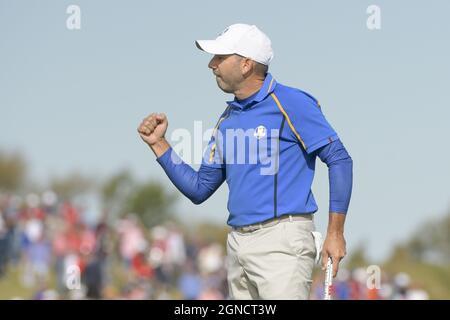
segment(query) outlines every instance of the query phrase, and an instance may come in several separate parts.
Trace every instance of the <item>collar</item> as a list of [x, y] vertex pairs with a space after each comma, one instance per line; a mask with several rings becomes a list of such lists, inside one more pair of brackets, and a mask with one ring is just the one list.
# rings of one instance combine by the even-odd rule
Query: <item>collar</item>
[[255, 94], [254, 94], [252, 99], [248, 99], [248, 98], [243, 100], [244, 104], [243, 105], [241, 101], [240, 103], [235, 97], [235, 99], [231, 101], [227, 101], [228, 106], [236, 107], [240, 109], [245, 109], [263, 100], [271, 93], [272, 93], [277, 83], [270, 73], [267, 73], [266, 77], [260, 90]]

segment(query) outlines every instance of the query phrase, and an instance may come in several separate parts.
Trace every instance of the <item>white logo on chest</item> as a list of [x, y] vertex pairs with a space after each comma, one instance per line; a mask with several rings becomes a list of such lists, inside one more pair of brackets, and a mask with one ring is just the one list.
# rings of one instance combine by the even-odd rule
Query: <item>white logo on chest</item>
[[257, 137], [255, 138], [260, 139], [266, 136], [266, 128], [263, 126], [261, 125], [257, 127], [254, 132], [254, 137]]

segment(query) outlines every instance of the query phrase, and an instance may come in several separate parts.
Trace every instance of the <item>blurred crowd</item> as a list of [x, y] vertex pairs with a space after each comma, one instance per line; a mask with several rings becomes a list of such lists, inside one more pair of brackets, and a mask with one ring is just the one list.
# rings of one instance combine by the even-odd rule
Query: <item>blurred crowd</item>
[[86, 216], [85, 210], [68, 201], [59, 201], [57, 195], [50, 191], [42, 195], [30, 194], [23, 198], [16, 195], [0, 194], [0, 282], [14, 272], [18, 273], [21, 285], [33, 292], [32, 296], [16, 297], [10, 298], [31, 299], [227, 299], [226, 277], [224, 266], [225, 255], [222, 244], [204, 240], [200, 237], [194, 236], [188, 239], [176, 224], [170, 222], [148, 229], [143, 226], [136, 215], [130, 214], [115, 221], [108, 221], [105, 216], [95, 221]]
[[[143, 226], [136, 215], [130, 214], [114, 221], [108, 220], [105, 214], [95, 221], [89, 217], [87, 211], [71, 202], [60, 200], [55, 193], [48, 191], [41, 195], [31, 194], [24, 197], [0, 193], [0, 284], [6, 277], [17, 276], [22, 287], [29, 288], [30, 296], [10, 296], [11, 299], [216, 299], [228, 299], [226, 276], [224, 243], [203, 240], [201, 235], [186, 235], [177, 224], [170, 222], [149, 229]], [[383, 274], [378, 284], [367, 285], [368, 274], [365, 269], [346, 270], [341, 268], [332, 288], [334, 299], [428, 299], [427, 293], [411, 285], [411, 280], [407, 274], [400, 274], [390, 277]], [[323, 299], [323, 272], [316, 272], [311, 293], [311, 299]]]
[[[428, 293], [419, 287], [413, 282], [408, 274], [402, 272], [391, 276], [381, 271], [376, 265], [373, 269], [358, 268], [350, 270], [340, 267], [337, 276], [333, 280], [331, 288], [331, 295], [333, 300], [429, 300]], [[311, 299], [316, 300], [321, 300], [324, 296], [324, 272], [318, 272], [313, 281], [311, 293]]]

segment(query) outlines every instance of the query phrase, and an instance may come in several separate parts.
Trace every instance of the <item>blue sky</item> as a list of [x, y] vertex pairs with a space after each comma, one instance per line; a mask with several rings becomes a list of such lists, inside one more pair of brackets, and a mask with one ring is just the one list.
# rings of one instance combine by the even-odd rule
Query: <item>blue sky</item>
[[[194, 121], [203, 121], [204, 129], [213, 126], [230, 97], [219, 90], [207, 66], [210, 56], [194, 48], [194, 40], [213, 38], [227, 26], [237, 22], [256, 24], [272, 38], [275, 55], [270, 71], [279, 82], [300, 88], [318, 97], [327, 118], [338, 133], [354, 160], [354, 189], [346, 226], [347, 243], [349, 250], [366, 241], [369, 257], [380, 260], [386, 257], [396, 242], [406, 238], [427, 219], [444, 215], [450, 208], [448, 180], [450, 176], [450, 151], [448, 147], [450, 110], [447, 96], [450, 82], [449, 1], [350, 1], [231, 1], [223, 2], [201, 1], [48, 1], [0, 0], [0, 150], [18, 150], [27, 157], [34, 180], [45, 181], [52, 175], [62, 175], [76, 170], [101, 178], [127, 167], [140, 179], [157, 178], [175, 192], [149, 150], [138, 137], [136, 129], [142, 118], [152, 112], [165, 112], [169, 119], [169, 134], [178, 127], [193, 130]], [[226, 223], [227, 188], [225, 184], [212, 198], [198, 207], [181, 197], [177, 208], [185, 218]], [[327, 168], [318, 160], [313, 191], [320, 208], [316, 216], [316, 227], [323, 232], [326, 228], [328, 201]], [[81, 30], [66, 29], [67, 8], [72, 3], [81, 8]], [[366, 8], [373, 3], [381, 8], [381, 30], [368, 30]]]

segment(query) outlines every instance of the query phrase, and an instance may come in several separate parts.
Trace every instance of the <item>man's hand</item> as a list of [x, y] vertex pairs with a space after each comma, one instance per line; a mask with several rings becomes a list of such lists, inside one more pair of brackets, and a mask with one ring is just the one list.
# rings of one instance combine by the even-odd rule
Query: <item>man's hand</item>
[[159, 142], [163, 139], [166, 132], [168, 126], [168, 122], [167, 118], [165, 114], [161, 114], [152, 113], [148, 117], [144, 118], [139, 127], [138, 126], [138, 131], [142, 139], [150, 146], [151, 146]]
[[345, 214], [337, 213], [330, 213], [329, 217], [329, 221], [327, 235], [322, 248], [322, 270], [325, 270], [327, 265], [328, 257], [332, 257], [333, 267], [333, 277], [336, 277], [338, 270], [340, 261], [343, 259], [346, 254], [346, 242], [343, 233], [345, 218]]
[[138, 128], [138, 132], [143, 141], [147, 143], [153, 151], [158, 158], [167, 151], [170, 147], [164, 136], [167, 130], [168, 125], [168, 121], [166, 115], [162, 113], [160, 114], [152, 113], [142, 121]]

